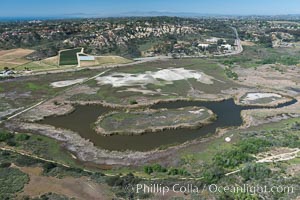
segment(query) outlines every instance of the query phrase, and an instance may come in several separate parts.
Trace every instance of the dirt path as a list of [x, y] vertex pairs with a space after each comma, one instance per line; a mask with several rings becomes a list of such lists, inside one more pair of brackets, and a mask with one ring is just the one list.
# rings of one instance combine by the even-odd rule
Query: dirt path
[[297, 155], [300, 151], [300, 149], [296, 148], [298, 149], [294, 149], [294, 151], [280, 154], [276, 155], [269, 156], [265, 158], [263, 158], [257, 161], [256, 163], [270, 163], [275, 162], [286, 161], [291, 160], [297, 157]]
[[[300, 149], [296, 148], [298, 149], [294, 149], [294, 151], [286, 153], [284, 153], [276, 155], [269, 156], [256, 161], [256, 163], [271, 163], [275, 162], [286, 161], [291, 160], [297, 157], [297, 155], [300, 151]], [[227, 176], [240, 172], [243, 169], [239, 169], [232, 172], [230, 172], [226, 174], [224, 175]]]
[[[18, 154], [25, 156], [42, 161], [46, 162], [51, 163], [62, 166], [66, 168], [74, 168], [70, 166], [63, 163], [52, 160], [47, 159], [34, 155], [30, 154], [30, 153], [18, 150], [12, 149], [14, 148], [0, 147], [0, 150], [5, 151], [6, 151]], [[140, 175], [136, 175], [136, 174], [134, 175], [138, 177], [141, 179], [154, 181], [159, 180], [165, 180], [162, 178], [151, 178]], [[177, 180], [200, 180], [204, 178], [202, 177], [188, 177], [186, 178], [184, 177], [180, 178], [177, 178]], [[120, 174], [104, 173], [103, 172], [101, 173], [105, 176], [115, 176]], [[94, 173], [96, 172], [86, 169], [82, 168], [83, 171], [90, 173]], [[121, 176], [122, 177], [126, 175]]]
[[[12, 119], [30, 110], [40, 105], [46, 101], [47, 100], [42, 100], [44, 101], [41, 101], [35, 104], [34, 105], [27, 108], [7, 118], [7, 120], [8, 120]], [[0, 121], [0, 125], [2, 122], [4, 121]]]
[[[27, 152], [13, 149], [14, 148], [0, 147], [0, 150], [4, 151], [8, 151], [14, 153], [15, 153], [25, 156], [35, 159], [40, 160], [46, 162], [55, 164], [60, 165], [67, 168], [71, 168], [72, 167], [63, 163], [47, 159], [34, 155], [31, 154]], [[85, 170], [85, 168], [83, 171], [91, 173], [93, 173], [93, 172], [89, 170]]]
[[[300, 150], [298, 147], [297, 149], [295, 149], [291, 152], [284, 153], [276, 155], [266, 157], [256, 161], [256, 163], [264, 163], [275, 162], [286, 161], [291, 160], [297, 157]], [[0, 147], [0, 150], [7, 151], [15, 153], [29, 157], [46, 162], [47, 162], [63, 166], [67, 168], [72, 168], [72, 167], [63, 163], [52, 160], [47, 159], [37, 156], [31, 154], [27, 152], [24, 152], [19, 150], [11, 149], [13, 148]], [[145, 177], [139, 174], [140, 175], [134, 174], [141, 179], [142, 179], [150, 181], [158, 181], [165, 180], [168, 178], [153, 178]], [[180, 180], [191, 180], [198, 181], [203, 179], [203, 177], [181, 177], [175, 179]], [[225, 176], [227, 176], [235, 174], [241, 171], [242, 169], [242, 168], [225, 174]], [[113, 174], [103, 173], [103, 175], [108, 176], [114, 176], [117, 174]], [[94, 173], [93, 171], [85, 169], [81, 169], [84, 171], [90, 173]]]
[[70, 89], [70, 88], [83, 84], [100, 76], [111, 70], [112, 69], [108, 69], [92, 77], [86, 79], [78, 83], [77, 83], [66, 89], [47, 98], [33, 105], [18, 112], [4, 120], [0, 121], [0, 124], [4, 122], [5, 121], [10, 120], [17, 117], [18, 116], [24, 113], [33, 109], [42, 104], [58, 95], [63, 93]]

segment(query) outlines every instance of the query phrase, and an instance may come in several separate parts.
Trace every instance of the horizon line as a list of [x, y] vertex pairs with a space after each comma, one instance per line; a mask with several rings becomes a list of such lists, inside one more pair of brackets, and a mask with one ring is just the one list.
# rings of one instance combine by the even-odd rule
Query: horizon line
[[182, 12], [173, 12], [147, 11], [146, 12], [140, 11], [128, 11], [130, 12], [126, 12], [118, 14], [113, 13], [109, 14], [102, 14], [102, 15], [94, 13], [93, 14], [81, 13], [70, 13], [55, 15], [36, 15], [28, 16], [30, 15], [10, 16], [0, 16], [0, 19], [15, 19], [13, 20], [20, 19], [34, 19], [32, 18], [41, 19], [61, 19], [80, 18], [84, 19], [85, 18], [108, 18], [131, 17], [164, 17], [162, 16], [169, 17], [223, 17], [249, 17], [253, 16], [262, 17], [274, 17], [295, 16], [299, 16], [300, 18], [300, 13], [280, 14], [225, 14], [219, 13], [221, 14], [213, 13], [208, 13]]

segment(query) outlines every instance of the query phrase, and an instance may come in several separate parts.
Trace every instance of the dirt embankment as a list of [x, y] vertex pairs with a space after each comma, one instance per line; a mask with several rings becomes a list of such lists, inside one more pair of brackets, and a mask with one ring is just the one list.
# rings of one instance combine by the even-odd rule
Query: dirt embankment
[[276, 108], [270, 108], [266, 109], [266, 108], [262, 109], [248, 110], [243, 110], [241, 113], [244, 123], [242, 127], [240, 128], [247, 128], [251, 126], [256, 126], [272, 122], [277, 122], [282, 120], [291, 118], [300, 117], [300, 96], [294, 99], [298, 100], [295, 104], [285, 107], [274, 109]]
[[[239, 88], [224, 90], [221, 92], [223, 93], [234, 97], [235, 104], [243, 106], [255, 106], [259, 107], [272, 108], [276, 107], [281, 104], [283, 104], [289, 102], [293, 100], [297, 97], [297, 95], [293, 95], [290, 93], [286, 91], [282, 90], [278, 91], [266, 88], [251, 88], [241, 87]], [[254, 93], [258, 94], [262, 93], [263, 94], [267, 93], [280, 95], [281, 97], [282, 98], [277, 98], [268, 102], [243, 101], [243, 98], [248, 94], [254, 94]]]
[[[176, 109], [165, 109], [140, 111], [128, 112], [112, 112], [99, 117], [95, 124], [95, 131], [99, 134], [106, 136], [117, 135], [141, 135], [145, 133], [152, 133], [165, 130], [173, 130], [183, 128], [195, 129], [204, 126], [213, 122], [217, 117], [212, 111], [202, 107], [186, 107], [188, 108]], [[130, 118], [130, 122], [127, 121], [127, 118]], [[107, 124], [104, 128], [103, 124]]]
[[91, 94], [95, 92], [94, 90], [87, 86], [83, 85], [67, 91], [62, 95], [59, 95], [54, 98], [49, 100], [29, 111], [28, 111], [20, 116], [20, 117], [22, 121], [31, 122], [36, 122], [42, 120], [46, 117], [52, 116], [56, 116], [65, 115], [74, 111], [74, 108], [72, 104], [67, 102], [66, 99], [73, 95], [82, 93]]
[[[256, 90], [252, 90], [252, 92], [240, 93], [235, 96], [235, 102], [237, 105], [248, 106], [255, 106], [266, 107], [270, 108], [278, 106], [278, 105], [286, 103], [291, 101], [294, 99], [291, 97], [286, 95], [279, 92], [274, 93], [274, 91], [264, 89], [266, 90], [259, 90], [261, 91]], [[265, 102], [261, 102], [259, 101], [269, 98], [269, 100]], [[251, 95], [257, 95], [257, 97], [253, 97], [251, 100]], [[269, 95], [271, 96], [269, 97], [264, 97], [265, 94], [265, 96]], [[271, 95], [273, 95], [277, 97], [273, 97]], [[261, 95], [261, 97], [258, 96]]]
[[[25, 122], [16, 119], [5, 124], [8, 129], [14, 131], [25, 131], [40, 134], [62, 142], [64, 147], [73, 153], [80, 161], [98, 164], [113, 165], [120, 165], [124, 166], [135, 165], [139, 166], [157, 160], [168, 157], [175, 154], [181, 149], [191, 145], [198, 145], [203, 142], [209, 141], [216, 137], [220, 137], [224, 134], [224, 130], [222, 133], [209, 138], [204, 138], [186, 142], [186, 143], [176, 146], [170, 147], [164, 150], [155, 150], [146, 152], [142, 152], [124, 151], [126, 152], [110, 151], [97, 148], [92, 142], [85, 139], [75, 132], [69, 130], [59, 129], [52, 126]], [[299, 98], [297, 103], [288, 107], [276, 109], [266, 109], [246, 110], [241, 113], [245, 124], [240, 128], [246, 128], [250, 126], [255, 126], [264, 123], [268, 123], [275, 120], [274, 116], [278, 115], [278, 121], [284, 118], [280, 117], [280, 115], [287, 113], [285, 117], [288, 118], [298, 116], [300, 116], [300, 107]], [[294, 112], [294, 115], [290, 114]]]
[[69, 130], [59, 129], [49, 125], [43, 125], [35, 123], [28, 123], [15, 120], [14, 122], [6, 123], [5, 127], [10, 130], [17, 131], [27, 131], [40, 134], [54, 139], [62, 142], [64, 147], [70, 151], [80, 160], [86, 162], [90, 162], [98, 164], [113, 165], [121, 165], [125, 166], [134, 165], [141, 165], [159, 158], [162, 156], [166, 156], [171, 154], [175, 150], [182, 147], [177, 146], [175, 147], [171, 147], [166, 150], [155, 150], [147, 152], [140, 152], [126, 151], [122, 152], [116, 151], [110, 151], [102, 149], [97, 148], [92, 142], [83, 138], [75, 132]]

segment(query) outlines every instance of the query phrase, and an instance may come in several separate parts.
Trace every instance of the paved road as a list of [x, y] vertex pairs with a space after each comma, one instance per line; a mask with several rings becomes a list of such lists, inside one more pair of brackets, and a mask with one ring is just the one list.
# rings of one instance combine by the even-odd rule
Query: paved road
[[[237, 49], [235, 51], [228, 53], [217, 55], [213, 55], [213, 57], [224, 57], [228, 56], [237, 55], [243, 52], [243, 48], [239, 36], [237, 29], [235, 27], [231, 27], [234, 32], [234, 33], [236, 37], [235, 42], [236, 47], [237, 45]], [[133, 60], [138, 61], [153, 61], [167, 59], [173, 59], [173, 57], [171, 56], [155, 56], [155, 57], [137, 58]], [[181, 57], [182, 58], [206, 58], [209, 56], [204, 55], [200, 56], [188, 56], [186, 55]]]
[[243, 52], [243, 49], [240, 38], [239, 37], [237, 30], [235, 27], [231, 27], [233, 30], [236, 36], [235, 43], [235, 44], [237, 47], [237, 48], [234, 52], [218, 55], [213, 55], [216, 57], [221, 57], [228, 56], [237, 55]]

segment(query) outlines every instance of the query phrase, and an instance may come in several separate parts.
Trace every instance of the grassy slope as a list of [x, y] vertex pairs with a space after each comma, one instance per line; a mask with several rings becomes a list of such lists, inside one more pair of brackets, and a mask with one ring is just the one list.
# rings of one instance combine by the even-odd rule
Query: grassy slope
[[14, 68], [20, 65], [30, 62], [30, 60], [27, 60], [25, 57], [31, 53], [33, 52], [33, 50], [27, 49], [12, 49], [10, 50], [0, 50], [0, 70], [1, 70], [5, 67]]

